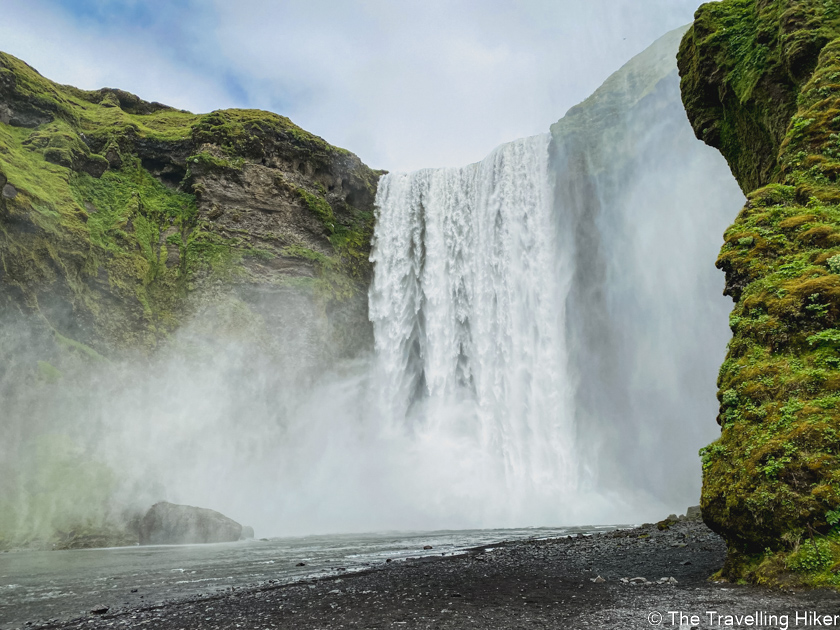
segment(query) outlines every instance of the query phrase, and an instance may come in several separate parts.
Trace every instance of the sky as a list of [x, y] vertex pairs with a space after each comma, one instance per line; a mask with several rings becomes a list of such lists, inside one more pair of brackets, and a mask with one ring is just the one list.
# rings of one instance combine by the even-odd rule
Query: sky
[[267, 109], [289, 117], [299, 126], [359, 155], [371, 167], [403, 172], [427, 167], [458, 166], [477, 161], [503, 142], [544, 132], [570, 108], [590, 95], [610, 74], [666, 32], [690, 22], [701, 0], [236, 0], [3, 0], [3, 17], [0, 23], [0, 50], [19, 57], [53, 80], [83, 88], [119, 87], [149, 100], [200, 113], [230, 107]]

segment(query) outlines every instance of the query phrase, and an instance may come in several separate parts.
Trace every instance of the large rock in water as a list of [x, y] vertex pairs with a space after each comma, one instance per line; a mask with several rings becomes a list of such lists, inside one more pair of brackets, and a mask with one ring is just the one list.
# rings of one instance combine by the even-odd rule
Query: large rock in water
[[152, 506], [143, 519], [140, 526], [139, 539], [141, 545], [168, 544], [195, 544], [239, 541], [243, 528], [240, 524], [218, 512], [208, 509], [165, 502], [159, 502]]

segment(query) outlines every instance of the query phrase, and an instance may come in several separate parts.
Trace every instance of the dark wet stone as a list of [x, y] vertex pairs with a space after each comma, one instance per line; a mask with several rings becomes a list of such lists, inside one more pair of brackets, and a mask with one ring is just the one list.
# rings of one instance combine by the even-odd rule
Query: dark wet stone
[[160, 502], [151, 507], [140, 523], [139, 540], [141, 545], [170, 544], [200, 544], [238, 541], [242, 533], [242, 525], [216, 511], [184, 505], [178, 505], [166, 502]]

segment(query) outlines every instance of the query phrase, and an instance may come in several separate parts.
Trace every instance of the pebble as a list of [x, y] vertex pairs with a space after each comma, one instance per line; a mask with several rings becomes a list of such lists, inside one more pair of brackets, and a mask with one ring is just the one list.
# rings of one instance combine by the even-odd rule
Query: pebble
[[[645, 610], [706, 610], [706, 606], [742, 608], [746, 610], [790, 611], [799, 608], [829, 610], [840, 609], [840, 594], [827, 592], [806, 597], [748, 587], [721, 586], [706, 581], [724, 562], [725, 544], [700, 523], [680, 523], [663, 533], [640, 529], [612, 532], [570, 541], [566, 539], [499, 544], [493, 553], [482, 555], [478, 549], [459, 555], [412, 562], [375, 563], [363, 572], [342, 575], [341, 591], [334, 577], [283, 586], [260, 586], [262, 597], [248, 596], [256, 587], [168, 604], [153, 610], [112, 611], [107, 617], [89, 616], [58, 625], [65, 630], [104, 630], [134, 627], [161, 630], [217, 630], [225, 628], [294, 628], [298, 630], [401, 627], [406, 624], [413, 628], [479, 628], [493, 630], [552, 628], [617, 629], [649, 627]], [[671, 543], [688, 533], [689, 550], [671, 547]], [[213, 605], [213, 617], [207, 617], [207, 605]]]

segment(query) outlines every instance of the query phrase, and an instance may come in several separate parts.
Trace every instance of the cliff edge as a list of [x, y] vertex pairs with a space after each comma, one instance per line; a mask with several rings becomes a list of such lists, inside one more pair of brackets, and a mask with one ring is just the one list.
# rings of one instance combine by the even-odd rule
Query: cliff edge
[[[229, 110], [193, 115], [113, 88], [86, 91], [52, 82], [20, 60], [0, 52], [0, 391], [4, 419], [0, 426], [0, 547], [81, 547], [136, 543], [137, 511], [166, 496], [160, 484], [175, 484], [176, 472], [159, 471], [107, 446], [109, 436], [150, 422], [131, 420], [143, 405], [119, 396], [133, 384], [148, 389], [144, 401], [164, 398], [163, 388], [174, 387], [182, 399], [195, 381], [207, 380], [200, 400], [217, 391], [215, 413], [246, 430], [247, 418], [225, 413], [221, 401], [253, 399], [269, 390], [277, 401], [290, 399], [297, 383], [373, 346], [367, 303], [376, 188], [381, 173], [366, 167], [357, 157], [301, 129], [285, 117], [264, 111]], [[220, 430], [213, 414], [196, 406], [194, 421], [209, 435]], [[120, 407], [113, 413], [100, 409], [106, 400]], [[119, 488], [142, 479], [137, 487]]]
[[77, 341], [105, 356], [126, 349], [153, 349], [206, 303], [199, 296], [222, 290], [253, 306], [249, 294], [289, 288], [308, 290], [330, 309], [364, 295], [370, 271], [368, 256], [373, 226], [373, 203], [379, 174], [366, 167], [357, 157], [303, 130], [282, 116], [263, 111], [228, 110], [199, 115], [148, 102], [118, 89], [87, 91], [52, 83], [16, 57], [0, 54], [0, 307], [37, 315], [51, 333]]
[[727, 540], [729, 554], [722, 575], [731, 579], [747, 578], [759, 582], [840, 586], [836, 572], [840, 564], [840, 432], [840, 184], [840, 3], [820, 0], [726, 0], [701, 6], [680, 48], [679, 63], [683, 101], [697, 137], [721, 151], [749, 200], [728, 231], [716, 266], [726, 273], [726, 293], [736, 302], [729, 321], [733, 336], [718, 377], [721, 437], [702, 451], [704, 478], [701, 504], [704, 521]]

